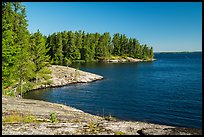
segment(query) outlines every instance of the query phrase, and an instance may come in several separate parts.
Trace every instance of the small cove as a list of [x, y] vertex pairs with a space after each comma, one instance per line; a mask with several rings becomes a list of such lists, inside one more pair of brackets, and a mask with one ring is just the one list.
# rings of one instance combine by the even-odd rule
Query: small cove
[[73, 67], [75, 67], [85, 71], [101, 75], [105, 78], [104, 79], [90, 83], [73, 84], [63, 87], [38, 90], [25, 94], [25, 98], [36, 99], [68, 105], [96, 115], [111, 115], [124, 120], [139, 121], [143, 121], [161, 124], [171, 125], [181, 127], [186, 127], [201, 128], [202, 126], [202, 53], [185, 53], [179, 54], [155, 54], [156, 61], [152, 62], [126, 63], [120, 63], [116, 64], [112, 63], [99, 63], [77, 64], [73, 64]]

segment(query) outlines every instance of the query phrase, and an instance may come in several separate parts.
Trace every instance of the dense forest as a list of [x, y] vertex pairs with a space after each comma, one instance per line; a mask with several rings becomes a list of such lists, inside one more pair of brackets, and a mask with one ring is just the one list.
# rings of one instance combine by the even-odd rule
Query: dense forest
[[86, 33], [83, 31], [78, 31], [74, 32], [70, 31], [58, 32], [52, 34], [48, 36], [44, 36], [39, 30], [34, 33], [30, 33], [27, 28], [28, 24], [26, 18], [26, 8], [19, 2], [2, 2], [2, 88], [3, 94], [13, 95], [17, 96], [18, 95], [22, 96], [23, 93], [32, 89], [34, 86], [42, 84], [49, 84], [50, 75], [51, 71], [47, 68], [52, 64], [59, 65], [64, 65], [68, 66], [73, 62], [83, 62], [98, 61], [108, 59], [114, 56], [120, 56], [136, 58], [147, 60], [152, 59], [154, 56], [152, 47], [149, 48], [146, 44], [142, 45], [134, 38], [127, 38], [125, 34], [116, 33], [112, 38], [109, 32], [105, 32], [104, 34], [94, 33]]
[[50, 49], [48, 53], [51, 57], [52, 61], [53, 64], [62, 65], [67, 65], [71, 63], [72, 62], [85, 62], [103, 60], [108, 59], [113, 56], [120, 56], [136, 58], [147, 60], [152, 59], [154, 55], [153, 52], [153, 47], [149, 48], [145, 43], [145, 45], [141, 45], [136, 38], [127, 38], [125, 34], [121, 34], [117, 33], [113, 35], [113, 39], [110, 35], [108, 31], [103, 34], [95, 33], [86, 33], [83, 31], [74, 31], [76, 32], [68, 31], [63, 31], [65, 32], [60, 32], [54, 33], [48, 36], [47, 39], [47, 44]]

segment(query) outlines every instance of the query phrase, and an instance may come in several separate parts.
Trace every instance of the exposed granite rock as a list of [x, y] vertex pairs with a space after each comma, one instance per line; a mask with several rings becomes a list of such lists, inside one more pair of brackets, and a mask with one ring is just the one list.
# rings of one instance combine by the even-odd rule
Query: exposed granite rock
[[137, 132], [141, 135], [202, 135], [202, 130], [197, 129], [193, 128], [182, 128], [176, 127], [178, 128], [162, 128], [164, 129], [154, 128], [142, 129]]
[[[171, 127], [173, 126], [162, 125], [137, 121], [137, 122], [117, 120], [118, 119], [107, 119], [103, 117], [98, 116], [89, 114], [82, 111], [65, 105], [36, 100], [18, 98], [12, 97], [2, 96], [2, 134], [5, 135], [114, 135], [120, 133], [131, 135], [202, 135], [202, 129], [181, 128]], [[26, 123], [20, 122], [6, 122], [5, 118], [14, 114], [20, 114], [24, 116], [29, 115], [34, 115], [39, 122], [30, 122]], [[57, 123], [51, 123], [50, 116], [52, 112], [56, 113], [58, 121]]]
[[40, 85], [34, 88], [35, 89], [37, 89], [49, 87], [55, 87], [64, 86], [73, 83], [85, 83], [94, 81], [103, 79], [103, 76], [98, 75], [91, 73], [83, 71], [73, 68], [64, 66], [52, 65], [48, 68], [53, 72], [49, 75], [53, 78], [49, 79], [53, 82], [49, 85]]
[[123, 57], [116, 59], [111, 59], [103, 60], [103, 62], [117, 63], [131, 62], [138, 62], [151, 61], [155, 61], [156, 59], [145, 60], [141, 59], [137, 59], [129, 57], [127, 57], [121, 58]]

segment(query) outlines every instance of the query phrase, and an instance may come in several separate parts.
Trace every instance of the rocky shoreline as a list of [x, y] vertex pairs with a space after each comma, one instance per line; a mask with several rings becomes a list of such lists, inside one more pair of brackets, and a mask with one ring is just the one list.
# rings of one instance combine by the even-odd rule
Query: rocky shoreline
[[119, 57], [121, 58], [113, 59], [102, 60], [102, 62], [115, 63], [119, 63], [132, 62], [145, 62], [150, 61], [154, 61], [157, 59], [151, 59], [147, 60], [141, 59], [137, 59], [129, 57]]
[[[137, 122], [119, 120], [110, 116], [106, 116], [102, 117], [86, 113], [81, 110], [60, 104], [52, 103], [43, 101], [11, 97], [6, 96], [2, 95], [2, 134], [5, 135], [202, 135], [202, 129], [180, 128], [171, 126], [135, 121]], [[48, 68], [53, 72], [50, 75], [52, 76], [51, 80], [54, 81], [49, 85], [41, 85], [35, 88], [35, 89], [64, 86], [73, 83], [83, 83], [90, 82], [103, 79], [102, 76], [79, 70], [70, 67], [66, 67], [62, 66], [53, 65]]]
[[98, 80], [102, 80], [103, 78], [103, 76], [98, 75], [91, 73], [79, 70], [74, 68], [63, 66], [55, 65], [51, 65], [49, 68], [52, 72], [53, 73], [49, 74], [52, 78], [49, 80], [52, 81], [49, 85], [39, 85], [33, 88], [33, 90], [41, 89], [46, 88], [60, 87], [75, 83], [85, 83], [92, 82]]
[[[86, 113], [82, 111], [65, 105], [36, 100], [26, 99], [4, 96], [2, 96], [2, 134], [5, 135], [202, 135], [202, 129], [183, 128], [179, 128], [171, 126], [155, 124], [143, 122], [124, 121], [116, 119], [112, 117], [103, 117], [90, 114]], [[53, 122], [51, 115], [53, 113], [57, 114], [56, 115], [57, 122]]]

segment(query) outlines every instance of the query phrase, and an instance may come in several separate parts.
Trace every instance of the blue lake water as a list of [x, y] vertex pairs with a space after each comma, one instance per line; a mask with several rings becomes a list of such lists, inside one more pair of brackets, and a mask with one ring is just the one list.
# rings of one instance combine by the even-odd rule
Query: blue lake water
[[78, 64], [73, 65], [81, 70], [90, 72], [104, 76], [104, 80], [96, 81], [91, 83], [73, 84], [69, 86], [34, 91], [25, 94], [25, 98], [35, 99], [59, 103], [74, 107], [90, 113], [103, 116], [104, 115], [111, 115], [123, 120], [139, 121], [143, 121], [174, 126], [183, 127], [202, 128], [202, 53], [197, 53], [155, 54], [156, 61], [152, 62], [128, 63], [122, 63], [118, 64], [110, 63], [100, 63]]

